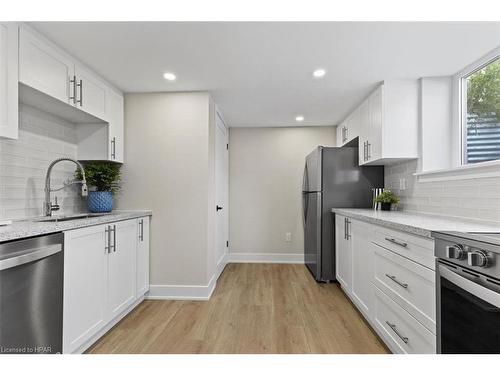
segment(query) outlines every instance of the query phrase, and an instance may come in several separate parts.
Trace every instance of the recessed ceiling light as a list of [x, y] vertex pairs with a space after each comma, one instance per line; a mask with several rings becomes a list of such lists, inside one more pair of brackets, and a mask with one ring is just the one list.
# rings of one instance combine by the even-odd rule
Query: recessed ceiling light
[[170, 81], [174, 81], [176, 78], [175, 74], [168, 72], [167, 72], [163, 74], [163, 76], [166, 80]]
[[298, 122], [302, 122], [304, 120], [304, 116], [300, 115], [296, 116], [295, 120]]
[[319, 68], [321, 69], [316, 69], [313, 73], [313, 77], [316, 78], [321, 78], [326, 75], [326, 71], [327, 70]]

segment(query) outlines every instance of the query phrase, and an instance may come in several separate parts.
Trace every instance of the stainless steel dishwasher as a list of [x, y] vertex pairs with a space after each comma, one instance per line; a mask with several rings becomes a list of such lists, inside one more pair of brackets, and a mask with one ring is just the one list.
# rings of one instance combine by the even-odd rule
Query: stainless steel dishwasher
[[0, 243], [0, 354], [49, 354], [62, 352], [63, 290], [63, 233], [58, 233], [37, 237]]

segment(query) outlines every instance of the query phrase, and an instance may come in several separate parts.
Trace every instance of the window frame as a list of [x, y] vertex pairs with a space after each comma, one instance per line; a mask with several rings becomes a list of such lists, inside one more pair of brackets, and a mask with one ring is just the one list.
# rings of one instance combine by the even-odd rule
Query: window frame
[[454, 85], [456, 88], [455, 94], [457, 98], [458, 109], [458, 114], [456, 114], [458, 121], [453, 121], [453, 127], [459, 126], [459, 156], [457, 166], [460, 167], [475, 165], [475, 166], [488, 165], [494, 162], [500, 161], [500, 159], [496, 159], [475, 163], [467, 163], [467, 98], [467, 86], [466, 79], [473, 74], [490, 64], [500, 59], [500, 47], [497, 47], [481, 58], [472, 63], [454, 75]]

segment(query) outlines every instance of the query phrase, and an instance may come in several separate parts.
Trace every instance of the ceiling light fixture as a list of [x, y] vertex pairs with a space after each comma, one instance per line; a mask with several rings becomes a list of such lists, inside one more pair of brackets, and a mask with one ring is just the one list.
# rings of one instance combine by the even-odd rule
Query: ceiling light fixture
[[168, 72], [167, 72], [163, 74], [163, 76], [166, 80], [171, 81], [172, 81], [176, 80], [176, 78], [175, 74]]
[[321, 69], [318, 69], [314, 70], [313, 75], [314, 78], [321, 78], [326, 75], [326, 71], [327, 70], [319, 68]]
[[300, 115], [299, 115], [295, 117], [295, 120], [298, 122], [302, 122], [304, 120], [304, 116]]

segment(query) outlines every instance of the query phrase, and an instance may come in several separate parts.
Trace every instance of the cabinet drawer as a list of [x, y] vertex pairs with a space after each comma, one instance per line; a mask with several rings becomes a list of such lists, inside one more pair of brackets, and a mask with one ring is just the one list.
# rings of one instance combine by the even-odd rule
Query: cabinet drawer
[[433, 270], [435, 269], [434, 246], [434, 240], [429, 238], [421, 237], [382, 227], [376, 227], [374, 238], [374, 243], [423, 265]]
[[375, 300], [374, 323], [378, 332], [389, 347], [396, 353], [421, 354], [427, 354], [436, 353], [436, 336], [428, 330], [407, 312], [376, 287], [374, 287], [375, 295]]
[[376, 286], [389, 296], [414, 317], [428, 329], [435, 334], [435, 272], [414, 262], [374, 244], [374, 282]]

